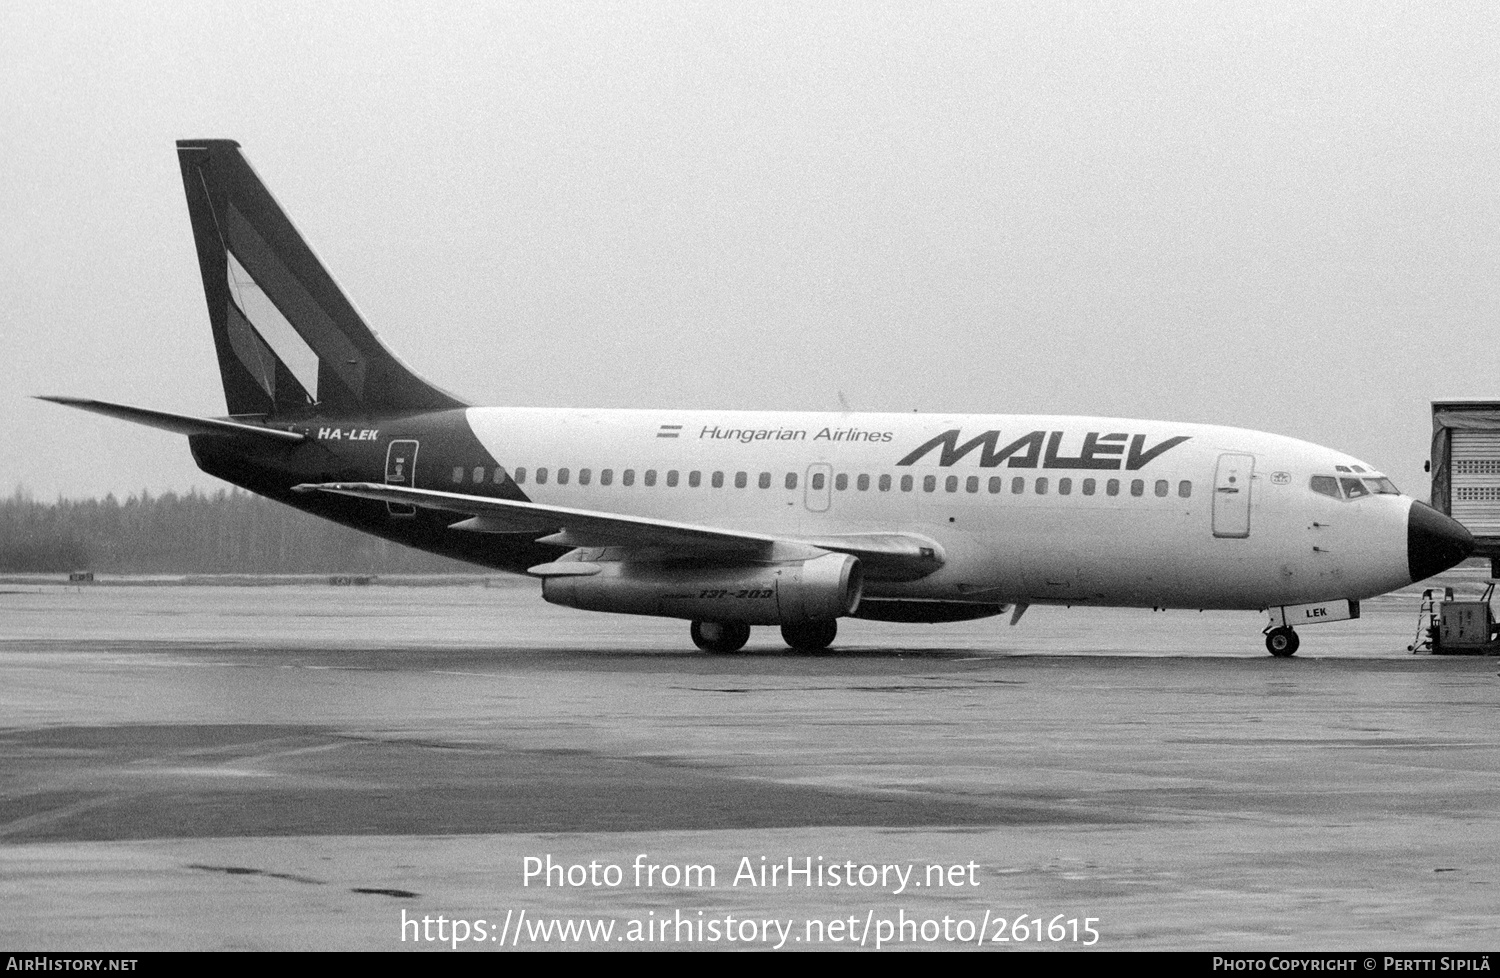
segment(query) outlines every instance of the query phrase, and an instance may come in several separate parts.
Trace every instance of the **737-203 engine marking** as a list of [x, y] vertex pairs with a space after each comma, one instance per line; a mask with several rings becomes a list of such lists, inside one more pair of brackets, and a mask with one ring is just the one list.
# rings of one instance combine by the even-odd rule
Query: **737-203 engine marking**
[[725, 589], [703, 589], [697, 596], [701, 599], [768, 599], [774, 597], [774, 589], [742, 589], [738, 591], [732, 591]]

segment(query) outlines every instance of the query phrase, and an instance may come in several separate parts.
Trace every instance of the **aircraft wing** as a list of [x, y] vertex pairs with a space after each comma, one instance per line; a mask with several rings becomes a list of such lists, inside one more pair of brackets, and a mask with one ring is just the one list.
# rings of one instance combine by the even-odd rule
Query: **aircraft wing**
[[57, 396], [37, 396], [38, 399], [185, 435], [216, 435], [245, 436], [290, 444], [304, 441], [306, 436], [297, 432], [220, 419], [207, 419], [88, 399]]
[[845, 553], [860, 558], [868, 576], [886, 580], [914, 580], [936, 571], [945, 562], [941, 545], [925, 536], [907, 533], [842, 534], [822, 536], [778, 536], [643, 517], [377, 483], [341, 482], [296, 485], [296, 492], [318, 491], [465, 514], [470, 517], [449, 528], [464, 531], [502, 533], [545, 533], [537, 541], [572, 547], [613, 547], [662, 550], [672, 555], [698, 555], [712, 559], [799, 559], [820, 551]]

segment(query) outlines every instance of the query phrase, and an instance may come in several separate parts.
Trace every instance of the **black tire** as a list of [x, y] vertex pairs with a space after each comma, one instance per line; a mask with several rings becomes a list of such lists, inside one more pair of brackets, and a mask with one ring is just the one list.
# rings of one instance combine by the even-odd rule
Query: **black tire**
[[819, 652], [828, 648], [837, 636], [837, 623], [834, 619], [825, 621], [804, 623], [794, 625], [782, 625], [781, 630], [783, 638], [789, 647], [799, 652]]
[[1272, 630], [1266, 634], [1266, 646], [1271, 655], [1282, 658], [1294, 656], [1300, 644], [1299, 636], [1289, 627], [1281, 627]]
[[692, 621], [690, 628], [690, 635], [695, 645], [703, 651], [715, 653], [728, 653], [737, 651], [744, 647], [750, 636], [750, 625], [739, 622], [716, 622]]

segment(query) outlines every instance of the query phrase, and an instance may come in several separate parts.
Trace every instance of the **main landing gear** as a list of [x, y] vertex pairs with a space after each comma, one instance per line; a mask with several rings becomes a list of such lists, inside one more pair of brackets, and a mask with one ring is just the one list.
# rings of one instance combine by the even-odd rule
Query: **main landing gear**
[[1278, 657], [1290, 657], [1296, 653], [1300, 643], [1299, 637], [1291, 627], [1282, 626], [1270, 629], [1266, 633], [1266, 646], [1271, 655]]
[[[743, 648], [750, 636], [750, 625], [739, 622], [692, 621], [690, 628], [690, 635], [695, 645], [703, 651], [715, 653], [731, 653]], [[782, 636], [788, 646], [797, 651], [810, 653], [823, 651], [831, 645], [837, 634], [837, 621], [829, 620], [781, 626]]]
[[737, 651], [745, 645], [750, 635], [750, 626], [745, 623], [692, 621], [690, 628], [690, 635], [695, 645], [703, 651], [715, 653], [728, 653]]
[[781, 630], [783, 638], [792, 649], [801, 652], [821, 652], [831, 645], [837, 634], [837, 621], [831, 620], [804, 623], [796, 625], [782, 625]]

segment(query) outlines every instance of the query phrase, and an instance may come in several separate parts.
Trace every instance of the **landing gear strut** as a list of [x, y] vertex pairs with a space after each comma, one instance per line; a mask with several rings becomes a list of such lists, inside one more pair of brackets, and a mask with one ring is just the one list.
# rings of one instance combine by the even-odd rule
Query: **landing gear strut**
[[690, 635], [695, 645], [702, 650], [715, 653], [728, 653], [737, 651], [745, 645], [750, 635], [750, 625], [739, 622], [718, 622], [692, 621], [690, 628]]
[[834, 640], [837, 634], [837, 623], [834, 619], [825, 621], [811, 622], [794, 625], [783, 625], [781, 629], [782, 635], [788, 646], [799, 652], [819, 652], [825, 650]]
[[1292, 628], [1283, 626], [1271, 629], [1266, 634], [1266, 646], [1271, 655], [1278, 657], [1291, 657], [1298, 649], [1300, 642], [1299, 638]]

